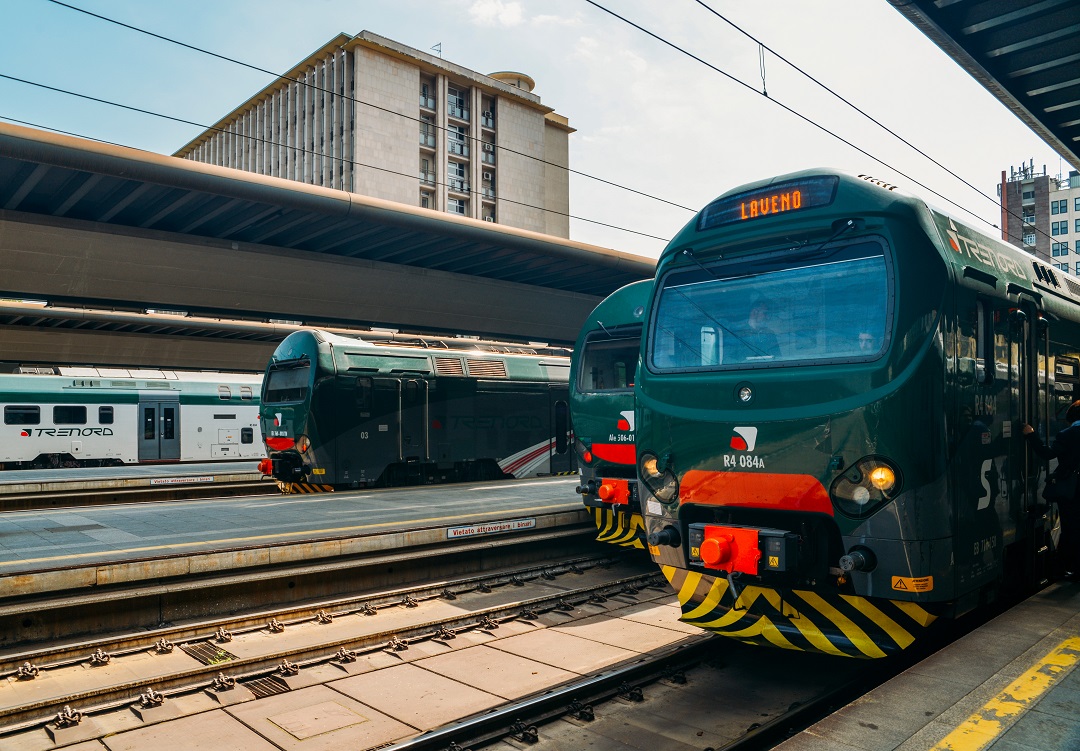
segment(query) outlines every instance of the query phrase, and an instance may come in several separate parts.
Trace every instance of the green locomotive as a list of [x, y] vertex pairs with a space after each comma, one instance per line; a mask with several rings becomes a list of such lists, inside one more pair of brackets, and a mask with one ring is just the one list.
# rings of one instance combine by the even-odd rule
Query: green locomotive
[[262, 391], [261, 425], [269, 457], [259, 465], [264, 474], [273, 476], [285, 492], [313, 492], [345, 488], [513, 478], [571, 473], [575, 467], [569, 444], [568, 356], [538, 353], [529, 347], [499, 346], [468, 340], [439, 339], [381, 343], [315, 330], [293, 332], [278, 346], [267, 368]]
[[980, 233], [877, 179], [824, 171], [804, 171], [738, 187], [710, 203], [672, 240], [662, 254], [649, 304], [636, 393], [638, 470], [650, 553], [678, 594], [685, 621], [746, 642], [859, 657], [881, 657], [908, 648], [937, 618], [960, 615], [1012, 588], [1035, 588], [1049, 580], [1060, 530], [1057, 509], [1039, 497], [1046, 469], [1019, 437], [1022, 423], [1034, 424], [1044, 437], [1056, 434], [1080, 384], [1080, 283], [1016, 248]]
[[598, 529], [598, 540], [644, 550], [645, 537], [637, 491], [634, 440], [634, 402], [633, 391], [640, 347], [645, 304], [653, 286], [650, 279], [625, 286], [611, 294], [595, 308], [582, 328], [571, 359], [569, 398], [581, 482], [577, 489]]

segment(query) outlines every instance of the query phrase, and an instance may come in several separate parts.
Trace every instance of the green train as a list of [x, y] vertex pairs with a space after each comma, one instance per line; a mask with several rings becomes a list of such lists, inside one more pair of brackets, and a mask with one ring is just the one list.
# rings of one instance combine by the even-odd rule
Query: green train
[[592, 311], [577, 340], [571, 362], [569, 390], [570, 409], [575, 438], [580, 479], [577, 490], [598, 528], [598, 540], [644, 550], [645, 537], [637, 491], [634, 439], [634, 385], [640, 349], [645, 304], [652, 289], [651, 279], [625, 286], [611, 294]]
[[664, 249], [647, 309], [636, 397], [638, 471], [650, 553], [678, 594], [684, 621], [745, 642], [872, 659], [899, 652], [926, 634], [936, 619], [958, 616], [1011, 590], [1030, 591], [1052, 578], [1060, 528], [1057, 508], [1039, 497], [1047, 469], [1020, 437], [1023, 422], [1051, 437], [1064, 426], [1063, 415], [1080, 388], [1080, 283], [1010, 245], [975, 231], [895, 187], [870, 177], [814, 169], [737, 187], [706, 206]]
[[568, 396], [569, 353], [466, 340], [438, 339], [382, 343], [315, 330], [293, 332], [280, 343], [269, 363], [263, 380], [261, 422], [267, 453], [260, 471], [276, 479], [284, 492], [316, 492], [336, 489], [487, 480], [573, 473], [576, 465], [571, 447]]

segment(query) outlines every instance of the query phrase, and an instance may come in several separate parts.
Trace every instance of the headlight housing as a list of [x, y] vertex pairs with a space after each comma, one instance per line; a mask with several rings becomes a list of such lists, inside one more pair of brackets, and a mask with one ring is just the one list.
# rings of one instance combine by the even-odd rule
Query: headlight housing
[[896, 498], [902, 490], [902, 475], [897, 466], [885, 458], [878, 456], [869, 456], [860, 459], [834, 480], [830, 489], [831, 498], [837, 509], [846, 516], [857, 519], [867, 518], [886, 503]]
[[661, 502], [668, 503], [677, 499], [679, 487], [677, 477], [668, 465], [670, 462], [662, 462], [655, 454], [646, 451], [641, 454], [638, 465], [639, 475], [641, 480], [652, 494]]
[[578, 456], [583, 463], [587, 465], [593, 464], [594, 456], [590, 449], [582, 440], [575, 438], [575, 448]]
[[309, 438], [305, 435], [301, 435], [297, 437], [296, 445], [296, 449], [302, 454], [307, 452], [310, 447], [310, 442]]

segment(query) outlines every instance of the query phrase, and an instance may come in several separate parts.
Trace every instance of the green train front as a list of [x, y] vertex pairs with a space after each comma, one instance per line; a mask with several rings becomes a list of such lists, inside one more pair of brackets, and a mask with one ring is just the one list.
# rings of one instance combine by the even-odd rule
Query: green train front
[[1045, 581], [1045, 551], [1055, 543], [1053, 511], [1038, 505], [1039, 468], [1018, 437], [1022, 421], [1055, 431], [1051, 418], [1072, 400], [1072, 386], [1055, 389], [1053, 358], [1064, 364], [1077, 354], [1076, 304], [1015, 249], [974, 232], [877, 180], [840, 174], [803, 172], [740, 188], [715, 200], [671, 241], [661, 258], [648, 318], [636, 395], [638, 464], [650, 552], [678, 593], [685, 621], [746, 642], [860, 657], [881, 657], [908, 647], [941, 615], [954, 616], [994, 597], [1005, 583]]
[[594, 309], [584, 324], [574, 349], [570, 375], [570, 408], [577, 452], [580, 481], [577, 490], [598, 528], [598, 540], [643, 550], [645, 538], [637, 491], [633, 391], [639, 355], [645, 304], [652, 288], [651, 279], [627, 285], [612, 293]]
[[289, 335], [278, 347], [269, 363], [263, 385], [261, 423], [268, 456], [259, 467], [265, 475], [273, 476], [285, 492], [315, 492], [335, 489], [503, 479], [570, 473], [575, 469], [570, 437], [567, 383], [570, 362], [565, 356], [509, 352], [513, 346], [483, 349], [476, 342], [443, 340], [430, 347], [375, 343], [321, 331], [300, 331]]

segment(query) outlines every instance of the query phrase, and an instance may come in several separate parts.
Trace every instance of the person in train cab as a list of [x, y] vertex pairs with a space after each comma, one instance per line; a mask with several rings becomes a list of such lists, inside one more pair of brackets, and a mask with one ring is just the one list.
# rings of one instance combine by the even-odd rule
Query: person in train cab
[[[1058, 465], [1053, 474], [1053, 479], [1057, 482], [1069, 481], [1070, 476], [1080, 471], [1080, 400], [1075, 400], [1064, 415], [1069, 425], [1057, 433], [1050, 446], [1044, 445], [1034, 429], [1026, 423], [1021, 426], [1022, 435], [1035, 453], [1043, 459], [1058, 458]], [[1058, 501], [1061, 525], [1060, 551], [1062, 565], [1065, 571], [1065, 578], [1073, 581], [1080, 580], [1080, 504], [1075, 489], [1071, 497]], [[1075, 487], [1080, 487], [1080, 482], [1071, 481]]]
[[877, 352], [878, 348], [876, 337], [871, 333], [863, 331], [858, 334], [858, 347], [861, 355], [868, 355]]
[[770, 304], [764, 299], [758, 299], [749, 310], [746, 326], [740, 333], [739, 337], [746, 352], [746, 359], [755, 358], [778, 357], [781, 353], [776, 335], [769, 326], [770, 314]]

